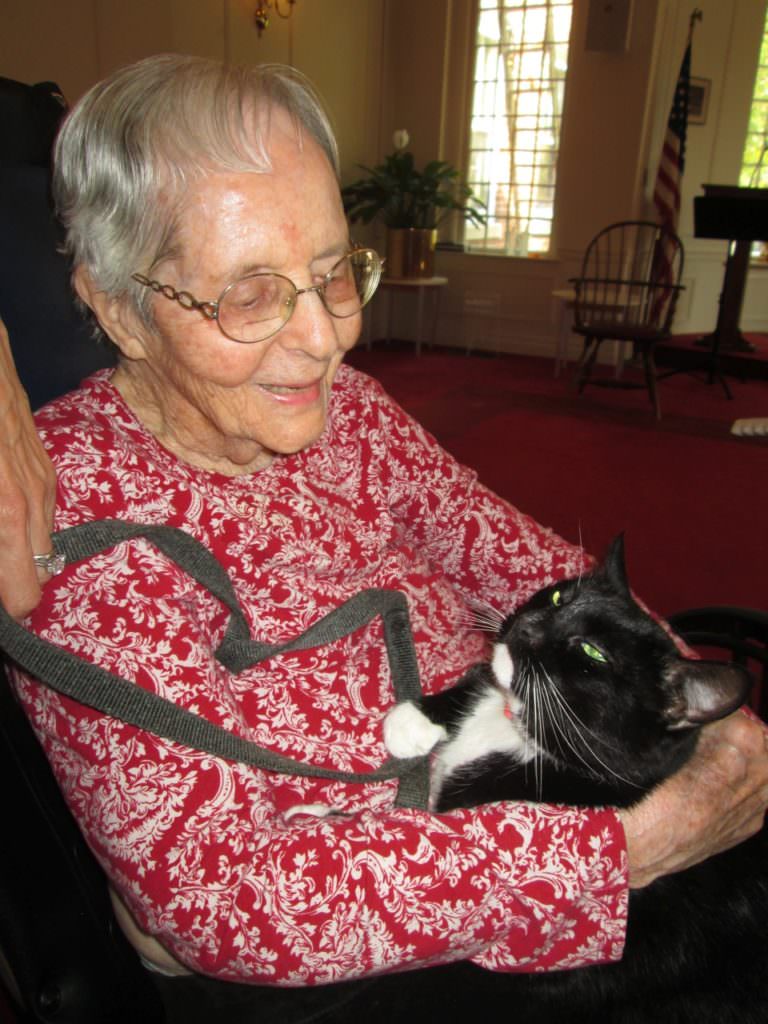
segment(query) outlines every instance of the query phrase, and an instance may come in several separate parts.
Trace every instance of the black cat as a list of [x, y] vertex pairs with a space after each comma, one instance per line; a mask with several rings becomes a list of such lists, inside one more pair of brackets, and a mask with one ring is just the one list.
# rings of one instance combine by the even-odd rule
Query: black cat
[[[438, 812], [500, 800], [532, 800], [586, 806], [631, 806], [691, 757], [701, 725], [729, 714], [741, 705], [749, 688], [749, 675], [735, 665], [684, 659], [666, 632], [635, 602], [627, 585], [621, 536], [595, 572], [542, 590], [500, 625], [491, 662], [475, 665], [453, 689], [423, 699], [420, 712], [412, 705], [401, 705], [388, 715], [384, 735], [392, 752], [401, 756], [424, 752], [439, 738], [433, 801]], [[768, 841], [765, 830], [750, 840], [706, 862], [631, 893], [626, 951], [622, 963], [509, 979], [516, 993], [514, 1020], [570, 1024], [767, 1024], [768, 1015]]]

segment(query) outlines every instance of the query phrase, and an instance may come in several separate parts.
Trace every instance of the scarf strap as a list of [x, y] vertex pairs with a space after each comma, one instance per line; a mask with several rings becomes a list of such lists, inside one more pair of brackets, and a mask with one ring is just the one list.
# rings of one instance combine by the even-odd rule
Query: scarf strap
[[[389, 758], [378, 768], [367, 772], [346, 772], [312, 765], [265, 749], [158, 695], [54, 645], [19, 625], [0, 605], [0, 649], [23, 670], [56, 691], [94, 709], [156, 735], [228, 760], [273, 772], [357, 783], [374, 783], [396, 778], [400, 781], [395, 806], [426, 809], [429, 796], [429, 757]], [[326, 645], [349, 635], [378, 616], [382, 617], [386, 649], [396, 701], [419, 700], [421, 689], [406, 598], [400, 591], [366, 588], [337, 607], [297, 637], [282, 644], [269, 644], [253, 640], [230, 578], [217, 558], [189, 533], [171, 526], [135, 524], [117, 520], [100, 520], [65, 529], [53, 535], [53, 549], [72, 565], [125, 541], [142, 538], [152, 543], [224, 604], [231, 611], [224, 638], [214, 655], [233, 675], [279, 654]]]

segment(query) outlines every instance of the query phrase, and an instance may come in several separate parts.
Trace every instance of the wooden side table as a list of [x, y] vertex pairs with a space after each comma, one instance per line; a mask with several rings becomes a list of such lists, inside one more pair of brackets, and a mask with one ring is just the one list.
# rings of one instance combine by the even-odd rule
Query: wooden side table
[[[448, 278], [440, 276], [427, 278], [382, 278], [379, 284], [379, 291], [386, 294], [388, 303], [387, 310], [387, 324], [386, 339], [390, 340], [392, 333], [393, 293], [398, 292], [404, 293], [415, 292], [417, 296], [417, 321], [416, 354], [420, 356], [422, 344], [426, 341], [431, 345], [434, 341], [442, 289], [448, 284]], [[432, 307], [428, 335], [425, 335], [425, 298], [428, 293], [431, 298]], [[367, 346], [370, 347], [370, 333]]]
[[572, 313], [575, 300], [575, 290], [571, 288], [553, 290], [551, 294], [554, 299], [558, 300], [559, 306], [559, 313], [555, 349], [555, 357], [554, 374], [558, 377], [562, 366], [568, 365], [568, 343], [571, 330]]

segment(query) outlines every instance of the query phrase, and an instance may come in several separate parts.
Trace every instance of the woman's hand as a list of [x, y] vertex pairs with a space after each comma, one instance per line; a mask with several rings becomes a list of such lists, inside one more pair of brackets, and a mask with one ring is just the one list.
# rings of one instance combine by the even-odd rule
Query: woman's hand
[[51, 550], [51, 536], [56, 489], [55, 472], [37, 434], [27, 398], [16, 373], [5, 326], [0, 320], [0, 601], [13, 616], [22, 617], [33, 609], [40, 599], [40, 586], [49, 576], [33, 564], [33, 554], [48, 554]]
[[690, 762], [635, 807], [621, 813], [627, 841], [630, 888], [641, 888], [660, 876], [681, 870], [735, 845], [757, 832], [762, 826], [768, 801], [768, 734], [761, 723], [745, 714], [739, 712], [703, 729], [696, 752]]

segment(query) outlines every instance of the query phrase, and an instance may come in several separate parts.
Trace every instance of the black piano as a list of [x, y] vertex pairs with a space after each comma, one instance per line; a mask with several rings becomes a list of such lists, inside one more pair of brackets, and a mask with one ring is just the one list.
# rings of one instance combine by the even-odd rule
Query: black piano
[[714, 333], [702, 339], [700, 343], [712, 349], [715, 354], [719, 351], [753, 351], [754, 347], [740, 333], [739, 324], [750, 257], [751, 246], [754, 241], [768, 241], [768, 189], [704, 184], [704, 196], [694, 197], [694, 233], [696, 237], [725, 239], [733, 243], [729, 248], [720, 300], [717, 324]]

